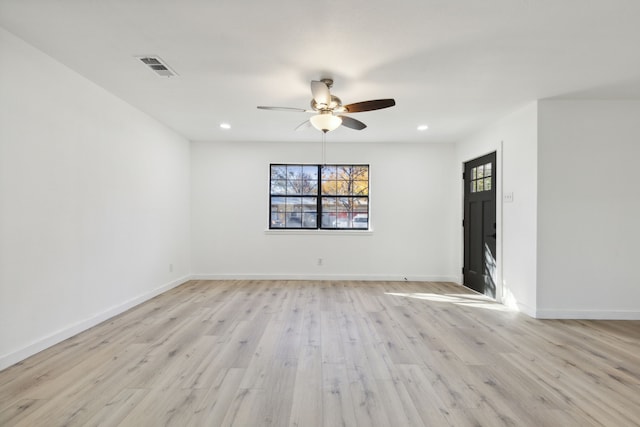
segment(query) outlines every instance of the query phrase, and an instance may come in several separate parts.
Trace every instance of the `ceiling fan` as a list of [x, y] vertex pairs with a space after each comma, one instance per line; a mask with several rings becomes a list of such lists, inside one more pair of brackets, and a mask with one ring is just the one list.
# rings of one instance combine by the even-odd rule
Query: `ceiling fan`
[[362, 112], [376, 110], [391, 107], [395, 105], [395, 99], [384, 99], [372, 100], [343, 105], [341, 99], [329, 92], [334, 80], [326, 78], [319, 81], [311, 81], [311, 89], [312, 95], [311, 106], [311, 110], [297, 108], [262, 106], [257, 106], [258, 109], [282, 111], [317, 113], [295, 129], [298, 130], [306, 128], [310, 125], [325, 133], [336, 129], [341, 125], [352, 129], [359, 130], [366, 128], [366, 124], [343, 114]]

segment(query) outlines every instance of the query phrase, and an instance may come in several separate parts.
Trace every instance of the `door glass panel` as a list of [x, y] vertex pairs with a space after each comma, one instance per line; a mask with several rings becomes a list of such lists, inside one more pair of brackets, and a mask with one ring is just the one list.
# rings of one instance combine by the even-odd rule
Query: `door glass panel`
[[473, 167], [475, 168], [472, 168], [471, 173], [471, 179], [475, 180], [477, 177], [477, 168]]
[[476, 192], [476, 182], [478, 182], [474, 180], [472, 181], [471, 182], [471, 192], [474, 193]]
[[484, 190], [487, 191], [491, 190], [492, 186], [492, 178], [490, 177], [486, 177], [488, 178], [484, 178]]
[[477, 178], [483, 178], [483, 165], [477, 167]]
[[492, 164], [490, 163], [488, 163], [484, 165], [484, 176], [491, 176], [492, 174]]
[[484, 191], [483, 184], [483, 180], [481, 179], [480, 178], [477, 182], [476, 188], [478, 192], [480, 192]]

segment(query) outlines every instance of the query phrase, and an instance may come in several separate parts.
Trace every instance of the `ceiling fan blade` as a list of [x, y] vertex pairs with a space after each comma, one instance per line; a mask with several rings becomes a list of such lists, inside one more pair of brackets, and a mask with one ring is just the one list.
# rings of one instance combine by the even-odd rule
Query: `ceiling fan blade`
[[329, 88], [325, 82], [319, 81], [311, 81], [311, 90], [314, 101], [318, 104], [328, 105], [331, 99], [331, 94], [330, 96]]
[[357, 130], [361, 130], [367, 127], [364, 123], [360, 121], [347, 116], [339, 116], [342, 120], [342, 125], [343, 125], [349, 128]]
[[347, 112], [352, 113], [369, 111], [381, 109], [391, 107], [395, 105], [395, 99], [381, 99], [375, 100], [366, 101], [350, 104], [344, 106]]
[[312, 126], [310, 120], [307, 120], [303, 122], [295, 128], [295, 131], [298, 131], [305, 130], [311, 127]]
[[[298, 108], [282, 107], [262, 106], [257, 106], [258, 109], [271, 110], [276, 111], [280, 111], [301, 112], [307, 112], [309, 111], [304, 109]], [[315, 111], [310, 111], [313, 112]]]

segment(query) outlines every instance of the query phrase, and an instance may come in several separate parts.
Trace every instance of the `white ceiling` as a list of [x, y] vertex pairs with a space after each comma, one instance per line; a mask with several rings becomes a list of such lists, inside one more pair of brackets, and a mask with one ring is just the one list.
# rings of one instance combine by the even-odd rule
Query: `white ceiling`
[[[583, 98], [640, 98], [640, 0], [327, 0], [323, 1], [289, 0], [253, 1], [229, 0], [0, 0], [0, 25], [117, 96], [193, 140], [288, 141], [320, 140], [320, 132], [313, 130], [293, 131], [309, 114], [256, 110], [257, 105], [308, 108], [311, 96], [308, 82], [328, 76], [335, 80], [332, 92], [346, 103], [382, 98], [395, 98], [397, 107], [352, 115], [369, 126], [361, 132], [342, 127], [328, 135], [328, 140], [349, 141], [453, 142], [532, 100], [550, 97]], [[161, 56], [180, 76], [171, 78], [158, 77], [134, 57], [148, 54]], [[219, 128], [221, 122], [229, 122], [233, 128], [225, 131]], [[420, 133], [415, 128], [426, 123], [430, 129]]]

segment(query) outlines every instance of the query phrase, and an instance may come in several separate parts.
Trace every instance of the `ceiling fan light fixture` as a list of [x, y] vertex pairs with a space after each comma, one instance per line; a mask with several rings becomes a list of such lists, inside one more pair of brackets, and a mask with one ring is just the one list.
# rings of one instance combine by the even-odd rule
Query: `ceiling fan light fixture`
[[309, 119], [311, 123], [316, 129], [326, 133], [327, 132], [332, 131], [339, 127], [342, 123], [342, 119], [329, 113], [321, 113], [313, 116]]

